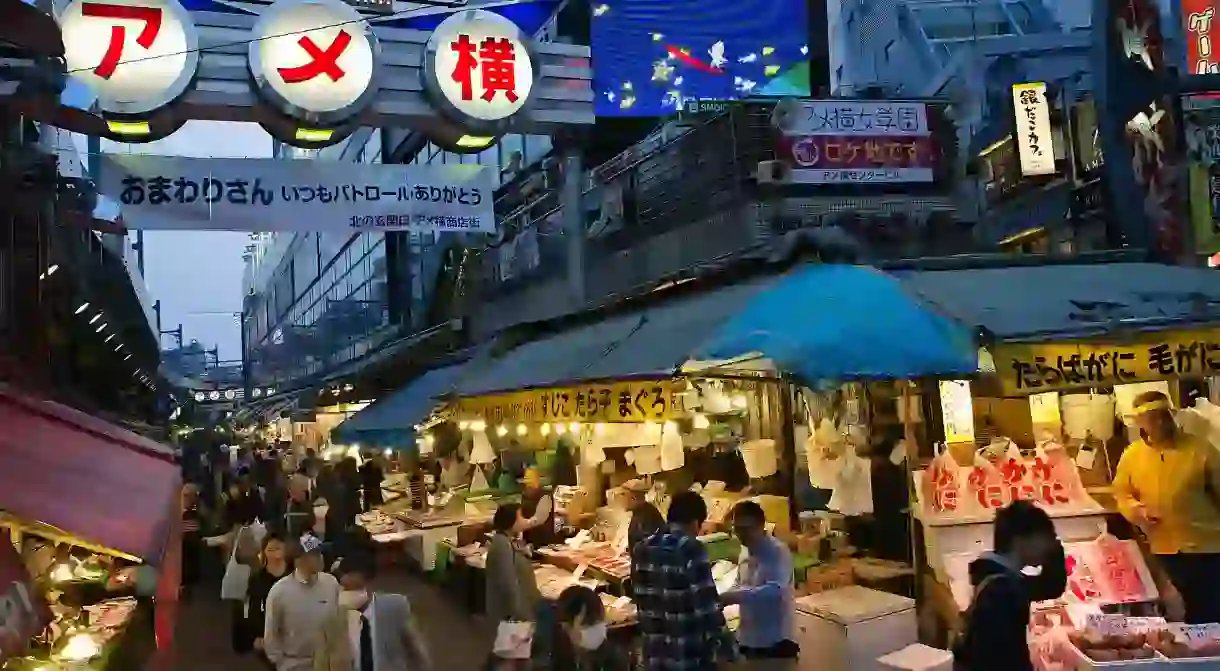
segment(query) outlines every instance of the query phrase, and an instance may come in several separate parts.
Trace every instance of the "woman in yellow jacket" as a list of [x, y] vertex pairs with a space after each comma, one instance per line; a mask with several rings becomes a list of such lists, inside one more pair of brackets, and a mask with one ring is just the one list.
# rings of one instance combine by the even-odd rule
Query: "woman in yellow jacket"
[[1160, 567], [1172, 585], [1164, 587], [1162, 596], [1170, 610], [1190, 623], [1220, 622], [1220, 451], [1211, 445], [1179, 431], [1174, 420], [1169, 399], [1161, 392], [1146, 392], [1135, 399], [1136, 422], [1142, 438], [1129, 446], [1121, 456], [1114, 482], [1114, 493], [1120, 512], [1144, 533]]

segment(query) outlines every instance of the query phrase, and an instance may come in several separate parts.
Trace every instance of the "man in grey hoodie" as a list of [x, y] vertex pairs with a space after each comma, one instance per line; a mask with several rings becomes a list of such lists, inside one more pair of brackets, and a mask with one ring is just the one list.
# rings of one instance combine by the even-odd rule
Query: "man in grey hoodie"
[[294, 571], [281, 579], [272, 587], [267, 598], [265, 631], [263, 638], [264, 652], [278, 671], [311, 671], [314, 667], [315, 656], [325, 651], [317, 650], [325, 639], [322, 633], [339, 611], [339, 583], [332, 575], [323, 572], [323, 543], [315, 537], [307, 535], [301, 538], [299, 552], [295, 553]]

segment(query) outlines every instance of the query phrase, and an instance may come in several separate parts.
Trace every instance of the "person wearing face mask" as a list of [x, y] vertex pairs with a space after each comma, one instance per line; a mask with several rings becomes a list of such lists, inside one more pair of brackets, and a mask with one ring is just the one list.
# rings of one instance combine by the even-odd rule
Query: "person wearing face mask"
[[551, 635], [539, 640], [547, 640], [547, 645], [536, 646], [533, 656], [533, 671], [625, 671], [630, 668], [628, 657], [618, 648], [607, 642], [608, 628], [605, 618], [604, 606], [599, 596], [587, 587], [575, 585], [565, 589], [554, 604], [555, 617]]
[[1157, 558], [1153, 566], [1164, 572], [1168, 582], [1160, 587], [1169, 618], [1195, 624], [1220, 622], [1220, 536], [1220, 456], [1213, 447], [1179, 431], [1175, 422], [1169, 400], [1163, 393], [1152, 391], [1137, 396], [1134, 403], [1135, 420], [1142, 438], [1128, 446], [1121, 456], [1113, 483], [1114, 494], [1120, 513], [1146, 536], [1151, 552]]
[[752, 668], [780, 670], [793, 668], [799, 653], [799, 646], [793, 641], [794, 585], [794, 570], [790, 552], [784, 544], [765, 531], [765, 513], [759, 504], [753, 501], [743, 501], [735, 506], [732, 516], [733, 531], [743, 546], [743, 557], [739, 563], [738, 586], [721, 595], [723, 605], [739, 604], [740, 608], [740, 624], [737, 635], [742, 656], [753, 663]]
[[323, 572], [323, 543], [314, 536], [303, 536], [295, 556], [293, 572], [279, 580], [271, 589], [267, 597], [263, 638], [263, 651], [278, 671], [315, 671], [319, 668], [314, 661], [320, 656], [332, 661], [325, 671], [351, 671], [350, 665], [344, 668], [343, 663], [345, 648], [335, 645], [324, 636], [325, 627], [338, 615], [340, 586], [332, 575]]
[[[347, 659], [346, 669], [353, 671], [429, 671], [433, 668], [430, 655], [408, 599], [405, 595], [372, 591], [375, 563], [371, 555], [358, 553], [340, 559], [336, 572], [342, 589], [339, 595], [341, 614], [326, 629], [324, 635], [331, 641], [322, 646], [323, 650], [339, 649]], [[321, 656], [315, 660], [314, 671], [328, 671], [329, 658]]]

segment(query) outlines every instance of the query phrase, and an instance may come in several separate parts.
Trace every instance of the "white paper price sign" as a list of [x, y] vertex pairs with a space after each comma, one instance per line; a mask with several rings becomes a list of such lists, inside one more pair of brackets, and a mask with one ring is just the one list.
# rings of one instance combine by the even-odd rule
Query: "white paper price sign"
[[1085, 624], [1087, 630], [1096, 632], [1105, 636], [1125, 635], [1130, 632], [1130, 628], [1127, 617], [1121, 615], [1109, 614], [1099, 614], [1096, 613], [1087, 615]]
[[1187, 645], [1193, 648], [1213, 643], [1220, 640], [1220, 624], [1214, 623], [1194, 625], [1184, 624], [1175, 626], [1176, 633], [1184, 640]]

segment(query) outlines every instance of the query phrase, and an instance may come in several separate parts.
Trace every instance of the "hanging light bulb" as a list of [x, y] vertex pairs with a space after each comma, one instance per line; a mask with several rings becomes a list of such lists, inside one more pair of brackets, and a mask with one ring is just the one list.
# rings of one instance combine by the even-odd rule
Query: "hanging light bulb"
[[472, 424], [467, 421], [459, 421], [458, 426], [459, 430], [464, 431], [468, 430]]
[[594, 431], [596, 435], [602, 435], [605, 433], [607, 426], [603, 423], [597, 423], [594, 427]]
[[508, 428], [503, 425], [499, 425], [496, 430], [497, 435], [501, 437], [506, 436], [508, 432]]
[[475, 420], [470, 423], [470, 429], [473, 431], [485, 431], [487, 427], [486, 423], [481, 420]]
[[695, 414], [693, 417], [693, 422], [692, 424], [694, 429], [708, 429], [710, 426], [710, 422], [705, 414]]
[[78, 315], [85, 311], [91, 304], [88, 302], [84, 302], [75, 310], [74, 314]]
[[663, 430], [667, 432], [675, 432], [678, 430], [678, 426], [676, 422], [672, 421], [666, 421], [663, 425]]
[[573, 422], [569, 424], [569, 431], [574, 434], [579, 434], [581, 429], [581, 424], [578, 422]]
[[748, 406], [748, 400], [744, 394], [737, 394], [732, 397], [731, 402], [733, 408], [738, 409], [746, 409]]
[[518, 424], [516, 428], [516, 434], [519, 436], [526, 436], [528, 429], [525, 424]]
[[551, 432], [552, 428], [549, 423], [543, 423], [540, 427], [540, 433], [544, 436], [548, 436]]

